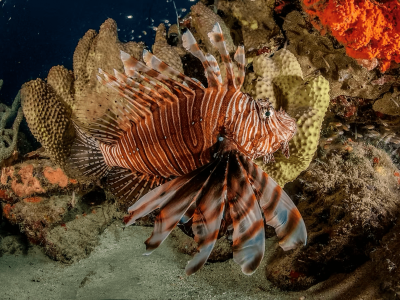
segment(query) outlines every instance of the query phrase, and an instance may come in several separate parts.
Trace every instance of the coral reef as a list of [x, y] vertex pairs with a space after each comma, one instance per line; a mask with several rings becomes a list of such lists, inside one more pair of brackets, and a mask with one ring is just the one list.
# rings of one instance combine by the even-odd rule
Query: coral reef
[[231, 29], [236, 21], [240, 26], [240, 32], [238, 35], [242, 37], [245, 49], [248, 52], [256, 49], [267, 48], [272, 52], [276, 49], [279, 44], [277, 40], [284, 40], [279, 28], [275, 22], [273, 16], [275, 1], [273, 0], [238, 1], [230, 1], [222, 0], [218, 2], [218, 9], [224, 12], [224, 14], [232, 19], [229, 23]]
[[[122, 213], [117, 212], [117, 207], [110, 201], [106, 201], [106, 196], [103, 191], [92, 190], [93, 188], [81, 185], [75, 180], [68, 177], [57, 165], [46, 159], [30, 160], [7, 168], [3, 168], [0, 180], [0, 203], [4, 217], [11, 223], [18, 226], [31, 243], [41, 245], [46, 254], [55, 259], [67, 263], [76, 261], [87, 256], [98, 242], [99, 235], [114, 218], [122, 218]], [[111, 194], [108, 198], [112, 200]]]
[[[16, 150], [17, 146], [17, 142], [18, 136], [19, 126], [23, 118], [23, 113], [20, 107], [20, 93], [19, 91], [13, 102], [11, 108], [0, 102], [0, 167], [9, 164], [6, 160], [11, 157], [12, 157]], [[7, 123], [13, 118], [15, 118], [13, 123], [12, 128], [7, 128]], [[3, 80], [0, 80], [0, 90], [3, 84]]]
[[[71, 119], [71, 111], [56, 93], [50, 84], [40, 79], [36, 79], [24, 84], [21, 89], [22, 105], [27, 122], [32, 133], [35, 137], [42, 145], [53, 160], [58, 164], [64, 167], [66, 158], [70, 155], [70, 148], [73, 142], [75, 135], [75, 131]], [[64, 91], [60, 86], [55, 86]]]
[[76, 180], [68, 177], [60, 168], [48, 160], [30, 160], [8, 167], [2, 169], [0, 178], [1, 190], [5, 192], [6, 197], [13, 199], [11, 202], [27, 198], [40, 198], [41, 195], [52, 194], [59, 192], [71, 191], [79, 186]]
[[218, 51], [213, 47], [208, 37], [208, 33], [212, 31], [213, 26], [218, 22], [221, 27], [223, 35], [225, 39], [227, 49], [230, 53], [234, 52], [236, 48], [234, 44], [230, 34], [230, 29], [226, 25], [222, 18], [216, 14], [209, 8], [199, 1], [197, 4], [191, 7], [191, 19], [192, 17], [191, 25], [196, 30], [192, 32], [197, 41], [201, 40], [207, 50], [207, 52], [211, 53], [215, 58], [219, 57]]
[[252, 81], [248, 78], [244, 89], [252, 94], [255, 99], [264, 98], [268, 98], [274, 105], [276, 109], [283, 108], [293, 117], [297, 118], [297, 132], [293, 139], [289, 142], [290, 158], [288, 160], [282, 153], [275, 153], [275, 164], [263, 164], [261, 159], [256, 163], [282, 186], [293, 180], [304, 170], [308, 167], [318, 146], [321, 125], [327, 108], [329, 104], [329, 83], [321, 76], [314, 76], [304, 81], [301, 68], [294, 55], [289, 51], [285, 49], [281, 49], [270, 59], [266, 53], [255, 58], [253, 62], [253, 66], [255, 74], [260, 76]]
[[400, 198], [399, 182], [397, 176], [399, 171], [394, 165], [387, 153], [371, 145], [347, 141], [346, 144], [339, 143], [314, 161], [310, 166], [289, 188], [292, 194], [296, 194], [298, 205], [307, 226], [309, 237], [307, 246], [289, 253], [284, 253], [278, 249], [267, 268], [267, 278], [283, 289], [305, 289], [326, 278], [336, 272], [344, 272], [353, 270], [368, 259], [368, 254], [376, 248], [384, 234], [393, 226], [396, 219]]
[[153, 54], [166, 63], [178, 71], [183, 72], [183, 68], [181, 59], [177, 47], [173, 47], [168, 44], [165, 26], [164, 24], [160, 24], [157, 28], [156, 36], [155, 38], [155, 42], [152, 48]]
[[388, 82], [378, 85], [370, 84], [374, 81], [378, 79], [378, 72], [374, 70], [370, 71], [365, 68], [360, 66], [355, 59], [347, 56], [343, 48], [337, 48], [334, 44], [328, 37], [324, 37], [318, 32], [312, 31], [310, 26], [298, 11], [293, 11], [286, 16], [283, 25], [283, 29], [289, 42], [287, 48], [295, 55], [299, 62], [305, 76], [319, 72], [329, 81], [331, 99], [341, 95], [369, 99], [376, 99], [383, 93], [388, 91], [392, 85]]
[[397, 41], [399, 37], [400, 27], [400, 12], [398, 9], [398, 1], [394, 0], [384, 1], [364, 1], [348, 0], [344, 1], [324, 0], [303, 0], [304, 8], [312, 19], [314, 25], [323, 32], [329, 30], [336, 39], [345, 46], [347, 54], [351, 57], [359, 59], [370, 60], [377, 58], [380, 62], [380, 68], [382, 72], [386, 71], [390, 66], [392, 60], [400, 64], [400, 46]]

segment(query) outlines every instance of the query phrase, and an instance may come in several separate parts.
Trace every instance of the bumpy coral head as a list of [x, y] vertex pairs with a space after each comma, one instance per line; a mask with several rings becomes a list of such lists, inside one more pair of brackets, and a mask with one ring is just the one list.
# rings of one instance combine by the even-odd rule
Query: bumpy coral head
[[288, 158], [289, 156], [289, 148], [288, 143], [293, 137], [297, 129], [296, 120], [289, 116], [282, 108], [276, 111], [267, 99], [257, 100], [258, 114], [261, 125], [260, 131], [261, 133], [261, 137], [255, 147], [256, 157], [264, 156], [264, 162], [268, 162], [273, 161], [273, 153], [281, 148], [284, 155]]

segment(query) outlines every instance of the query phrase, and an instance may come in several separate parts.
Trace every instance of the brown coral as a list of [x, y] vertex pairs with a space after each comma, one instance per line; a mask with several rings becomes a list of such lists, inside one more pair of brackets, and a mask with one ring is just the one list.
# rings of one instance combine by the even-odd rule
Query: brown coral
[[73, 125], [70, 119], [71, 113], [70, 109], [66, 106], [50, 85], [40, 79], [36, 79], [24, 84], [21, 89], [22, 105], [27, 122], [32, 133], [43, 146], [54, 161], [61, 165], [65, 165], [65, 160], [69, 155], [71, 146], [75, 136]]
[[155, 42], [152, 48], [153, 54], [166, 63], [175, 69], [183, 73], [183, 68], [181, 59], [179, 54], [175, 47], [170, 46], [167, 42], [166, 35], [166, 30], [165, 25], [161, 23], [158, 27], [156, 33]]

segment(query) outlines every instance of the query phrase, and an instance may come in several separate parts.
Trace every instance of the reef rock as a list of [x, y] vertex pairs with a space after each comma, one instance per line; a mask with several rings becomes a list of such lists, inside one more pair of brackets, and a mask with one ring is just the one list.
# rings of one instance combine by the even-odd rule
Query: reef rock
[[289, 43], [287, 47], [297, 58], [305, 76], [319, 72], [329, 81], [331, 99], [341, 95], [371, 99], [376, 99], [383, 93], [389, 90], [391, 86], [388, 82], [378, 86], [370, 83], [378, 78], [378, 71], [374, 70], [370, 71], [366, 68], [359, 65], [356, 60], [346, 55], [345, 48], [337, 48], [329, 38], [323, 36], [317, 31], [312, 31], [312, 27], [305, 20], [299, 12], [293, 11], [286, 16], [283, 28], [288, 39]]
[[306, 224], [309, 238], [305, 247], [284, 253], [281, 249], [277, 249], [276, 253], [267, 266], [267, 278], [282, 289], [290, 290], [305, 289], [327, 278], [334, 273], [351, 271], [369, 259], [368, 255], [378, 246], [381, 239], [395, 223], [400, 203], [400, 189], [399, 172], [386, 152], [368, 144], [350, 142], [345, 145], [338, 145], [328, 152], [327, 156], [316, 159], [310, 166], [289, 188], [289, 192], [293, 195]]

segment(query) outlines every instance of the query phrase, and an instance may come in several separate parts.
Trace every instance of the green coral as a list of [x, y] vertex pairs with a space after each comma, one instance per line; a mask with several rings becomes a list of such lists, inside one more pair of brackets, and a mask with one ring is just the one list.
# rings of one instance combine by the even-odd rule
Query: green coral
[[256, 79], [252, 81], [248, 79], [246, 82], [245, 90], [249, 91], [255, 99], [269, 98], [273, 105], [277, 108], [283, 107], [289, 114], [297, 120], [297, 131], [294, 137], [289, 143], [289, 147], [291, 156], [287, 160], [280, 151], [275, 154], [275, 158], [276, 162], [271, 164], [263, 164], [262, 160], [257, 160], [256, 163], [282, 186], [293, 180], [304, 170], [308, 167], [312, 159], [317, 148], [319, 139], [322, 122], [329, 104], [329, 82], [322, 76], [315, 76], [303, 81], [303, 76], [300, 65], [294, 55], [289, 51], [285, 49], [280, 49], [271, 59], [265, 55], [258, 56], [254, 59], [253, 63]]
[[[10, 157], [14, 151], [17, 145], [17, 142], [19, 126], [21, 122], [23, 117], [23, 113], [20, 107], [20, 91], [15, 98], [11, 108], [2, 103], [0, 105], [0, 166], [4, 160]], [[7, 122], [15, 116], [16, 113], [16, 116], [13, 123], [12, 128], [6, 128]], [[0, 80], [0, 89], [4, 81]]]

